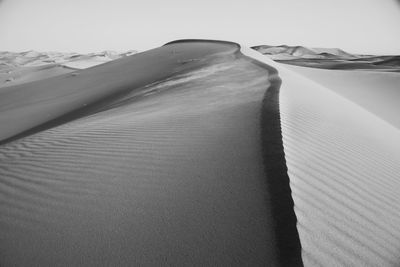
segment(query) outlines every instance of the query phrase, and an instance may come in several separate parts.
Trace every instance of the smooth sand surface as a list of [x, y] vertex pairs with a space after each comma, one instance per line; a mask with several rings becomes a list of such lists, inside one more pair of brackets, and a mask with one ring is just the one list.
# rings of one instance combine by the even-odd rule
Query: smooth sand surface
[[[83, 71], [77, 76], [66, 75], [32, 83], [28, 87], [16, 86], [0, 92], [1, 109], [2, 138], [8, 138], [38, 124], [45, 124], [39, 131], [31, 132], [0, 145], [0, 258], [2, 266], [257, 266], [277, 266], [277, 255], [266, 175], [262, 157], [260, 116], [263, 97], [270, 83], [268, 70], [240, 55], [238, 46], [231, 43], [208, 42], [175, 43]], [[46, 124], [49, 119], [61, 120], [58, 126]], [[93, 103], [91, 110], [79, 109], [85, 103]], [[71, 116], [64, 117], [67, 112], [76, 112]]]
[[[394, 126], [362, 108], [358, 104], [311, 80], [289, 70], [284, 66], [255, 54], [259, 60], [263, 60], [278, 69], [282, 82], [280, 93], [280, 104], [282, 131], [285, 154], [298, 224], [304, 266], [399, 266], [400, 262], [400, 175], [400, 131]], [[362, 96], [362, 90], [357, 90], [352, 93]]]
[[341, 95], [383, 119], [399, 129], [400, 129], [400, 106], [399, 102], [400, 96], [400, 72], [388, 72], [368, 70], [329, 70], [288, 65], [285, 67], [294, 71]]

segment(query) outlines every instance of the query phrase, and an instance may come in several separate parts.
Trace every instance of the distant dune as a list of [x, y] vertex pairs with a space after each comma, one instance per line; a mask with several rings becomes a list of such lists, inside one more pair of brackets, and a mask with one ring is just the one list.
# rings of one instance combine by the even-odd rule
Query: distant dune
[[86, 55], [30, 52], [18, 53], [3, 52], [0, 59], [0, 152], [0, 266], [399, 266], [400, 260], [400, 129], [398, 100], [399, 68], [396, 57], [352, 55], [339, 49], [331, 49], [279, 46], [261, 46], [250, 49], [231, 42], [199, 40], [179, 40], [142, 53], [102, 53]]
[[29, 51], [17, 53], [13, 52], [0, 52], [0, 87], [10, 86], [34, 81], [56, 76], [74, 71], [76, 69], [82, 69], [91, 67], [102, 64], [123, 57], [137, 53], [133, 50], [121, 53], [112, 51], [105, 51], [98, 53], [82, 54], [74, 53], [46, 52]]
[[393, 55], [383, 56], [369, 55], [351, 54], [336, 48], [309, 48], [301, 46], [285, 46], [287, 45], [277, 46], [262, 45], [253, 47], [257, 51], [278, 62], [283, 63], [300, 66], [327, 69], [360, 69], [358, 70], [368, 69], [386, 71], [391, 71], [400, 72], [400, 56], [391, 56]]

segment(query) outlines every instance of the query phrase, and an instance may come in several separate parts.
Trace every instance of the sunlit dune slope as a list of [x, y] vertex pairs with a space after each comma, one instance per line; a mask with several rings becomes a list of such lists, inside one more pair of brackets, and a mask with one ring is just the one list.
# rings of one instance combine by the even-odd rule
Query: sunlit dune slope
[[[304, 266], [398, 266], [400, 262], [400, 175], [400, 130], [388, 122], [359, 106], [356, 95], [363, 97], [362, 87], [355, 90], [347, 98], [338, 94], [333, 90], [304, 77], [269, 59], [258, 55], [254, 56], [277, 68], [282, 81], [280, 96], [281, 125], [285, 155], [298, 224]], [[382, 101], [378, 97], [376, 105], [383, 105]], [[356, 77], [361, 78], [360, 73], [355, 73]], [[355, 84], [350, 78], [349, 84]], [[387, 90], [379, 93], [386, 94]], [[365, 89], [371, 93], [370, 88]]]
[[369, 70], [328, 70], [287, 65], [286, 67], [294, 71], [343, 96], [358, 105], [380, 117], [399, 129], [400, 129], [400, 107], [399, 103], [400, 97], [400, 72], [388, 72]]

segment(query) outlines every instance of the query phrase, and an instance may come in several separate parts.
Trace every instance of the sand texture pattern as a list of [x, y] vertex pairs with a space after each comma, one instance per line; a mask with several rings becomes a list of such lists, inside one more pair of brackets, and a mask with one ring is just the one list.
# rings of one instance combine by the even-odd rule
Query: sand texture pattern
[[[9, 107], [7, 117], [32, 114], [32, 130], [24, 123], [2, 133], [6, 140], [0, 148], [0, 248], [2, 265], [121, 266], [143, 265], [202, 266], [208, 265], [253, 266], [277, 265], [275, 237], [262, 154], [260, 118], [263, 98], [270, 83], [268, 71], [251, 60], [240, 55], [238, 46], [230, 43], [187, 42], [170, 44], [155, 50], [118, 60], [83, 71], [76, 77], [55, 77], [33, 85], [29, 89], [32, 95], [47, 98], [39, 101], [25, 98]], [[48, 113], [54, 116], [47, 121], [41, 116]], [[75, 108], [83, 102], [91, 108]], [[21, 84], [12, 95], [24, 90]], [[65, 109], [58, 108], [61, 102]]]

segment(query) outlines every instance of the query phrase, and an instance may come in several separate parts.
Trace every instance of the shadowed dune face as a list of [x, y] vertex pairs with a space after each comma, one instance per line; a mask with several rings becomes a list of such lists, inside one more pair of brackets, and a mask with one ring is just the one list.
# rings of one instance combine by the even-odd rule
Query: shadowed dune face
[[16, 136], [15, 138], [36, 132], [79, 117], [83, 114], [96, 109], [107, 103], [110, 99], [117, 98], [135, 89], [160, 80], [168, 78], [172, 75], [201, 65], [205, 58], [217, 53], [224, 54], [231, 54], [239, 48], [235, 45], [221, 44], [217, 46], [209, 46], [205, 43], [191, 43], [177, 50], [179, 44], [166, 46], [117, 60], [95, 67], [27, 84], [0, 88], [0, 122], [3, 126], [10, 120], [15, 122], [0, 130], [0, 139], [4, 143]]
[[[56, 127], [48, 128], [0, 146], [0, 246], [2, 265], [51, 265], [56, 264], [69, 266], [106, 265], [110, 266], [130, 265], [178, 265], [183, 266], [228, 265], [273, 266], [277, 264], [271, 214], [260, 144], [260, 115], [262, 100], [269, 83], [269, 71], [236, 54], [238, 47], [234, 45], [205, 43], [169, 45], [152, 51], [90, 69], [76, 77], [65, 76], [33, 84], [28, 89], [21, 86], [1, 92], [1, 101], [5, 95], [10, 98], [2, 112], [2, 122], [14, 113], [14, 120], [32, 113], [32, 125], [44, 122], [40, 119], [47, 111], [58, 112], [54, 118], [79, 107], [83, 103], [103, 103], [88, 112], [82, 109], [78, 117]], [[126, 92], [106, 102], [98, 102], [98, 95], [107, 96], [120, 90]], [[28, 90], [32, 93], [32, 98], [19, 99], [18, 95]], [[13, 128], [13, 134], [23, 130], [24, 123]], [[3, 137], [11, 134], [3, 132]]]

